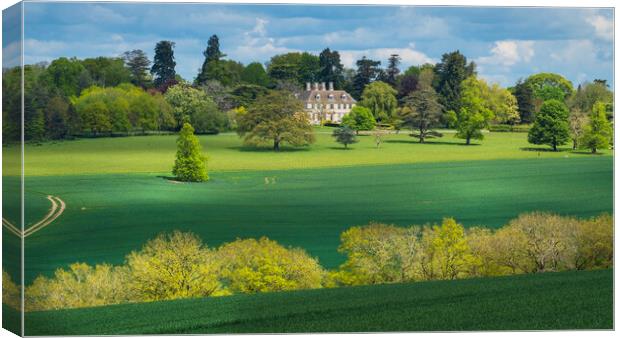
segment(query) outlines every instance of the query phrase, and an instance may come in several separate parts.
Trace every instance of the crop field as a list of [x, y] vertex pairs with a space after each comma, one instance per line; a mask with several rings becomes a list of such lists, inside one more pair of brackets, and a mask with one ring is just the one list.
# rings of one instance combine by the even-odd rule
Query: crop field
[[551, 273], [480, 279], [412, 283], [260, 294], [109, 306], [108, 307], [26, 313], [26, 335], [172, 334], [196, 333], [333, 332], [501, 330], [536, 330], [613, 329], [613, 272], [609, 270]]
[[60, 196], [67, 204], [66, 211], [51, 224], [28, 237], [26, 241], [26, 284], [39, 274], [49, 275], [56, 269], [74, 262], [101, 263], [122, 263], [126, 254], [141, 247], [146, 241], [161, 232], [177, 229], [197, 233], [210, 247], [239, 238], [266, 236], [283, 244], [304, 248], [327, 268], [336, 268], [345, 258], [337, 252], [340, 233], [350, 227], [376, 221], [405, 225], [440, 222], [443, 217], [452, 216], [467, 226], [479, 225], [497, 227], [525, 211], [544, 210], [584, 217], [612, 211], [612, 157], [579, 157], [573, 158], [448, 162], [269, 171], [213, 172], [209, 184], [182, 184], [165, 179], [156, 174], [121, 174], [26, 177], [26, 204], [27, 224], [41, 219], [50, 207], [47, 195]]

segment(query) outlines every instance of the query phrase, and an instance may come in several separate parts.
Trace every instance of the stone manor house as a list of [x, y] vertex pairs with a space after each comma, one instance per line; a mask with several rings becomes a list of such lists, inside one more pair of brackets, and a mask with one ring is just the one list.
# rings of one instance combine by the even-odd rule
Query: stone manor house
[[327, 88], [325, 82], [319, 83], [318, 82], [312, 83], [308, 82], [306, 85], [306, 90], [295, 96], [302, 101], [305, 110], [312, 124], [319, 126], [322, 122], [341, 123], [343, 116], [350, 112], [352, 107], [356, 105], [356, 100], [349, 95], [346, 91], [340, 90], [334, 90], [333, 86], [333, 82], [329, 82]]

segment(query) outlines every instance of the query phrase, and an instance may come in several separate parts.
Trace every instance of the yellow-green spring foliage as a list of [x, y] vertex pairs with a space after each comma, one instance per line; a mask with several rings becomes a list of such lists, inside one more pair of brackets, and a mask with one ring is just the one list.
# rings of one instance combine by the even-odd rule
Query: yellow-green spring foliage
[[15, 283], [10, 276], [6, 271], [2, 270], [2, 303], [19, 310], [21, 306], [20, 295], [19, 287]]
[[205, 163], [206, 161], [202, 153], [202, 148], [198, 139], [194, 134], [194, 128], [188, 123], [184, 123], [177, 140], [177, 149], [176, 158], [173, 169], [173, 174], [178, 180], [190, 182], [200, 182], [208, 180], [208, 176]]

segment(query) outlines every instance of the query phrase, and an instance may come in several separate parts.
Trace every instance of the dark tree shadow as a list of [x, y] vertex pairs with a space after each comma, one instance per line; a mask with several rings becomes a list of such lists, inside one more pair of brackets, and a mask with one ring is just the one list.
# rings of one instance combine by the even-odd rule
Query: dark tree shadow
[[255, 146], [257, 147], [249, 146], [235, 146], [227, 148], [229, 149], [237, 150], [241, 152], [252, 152], [275, 153], [299, 152], [309, 151], [308, 147], [303, 148], [299, 147], [295, 147], [281, 146], [279, 151], [275, 151], [272, 147], [262, 146]]
[[593, 153], [590, 151], [586, 151], [580, 150], [582, 151], [572, 151], [573, 154], [580, 155], [586, 155], [601, 156], [605, 154], [601, 152]]
[[464, 146], [478, 146], [482, 144], [478, 143], [472, 143], [468, 145], [464, 143], [449, 142], [443, 141], [428, 141], [428, 140], [423, 143], [420, 143], [419, 140], [386, 140], [385, 143], [391, 143], [408, 144], [429, 145], [443, 145]]
[[547, 148], [529, 147], [523, 147], [519, 149], [523, 151], [540, 152], [564, 152], [571, 152], [572, 150], [573, 149], [560, 148], [556, 151], [555, 151], [551, 148]]
[[328, 147], [328, 149], [337, 150], [346, 151], [351, 150], [355, 149], [351, 147], [346, 148], [342, 147]]

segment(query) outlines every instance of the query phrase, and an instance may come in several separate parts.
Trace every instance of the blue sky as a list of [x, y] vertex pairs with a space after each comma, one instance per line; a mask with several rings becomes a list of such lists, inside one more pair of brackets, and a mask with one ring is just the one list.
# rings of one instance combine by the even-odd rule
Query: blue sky
[[193, 80], [203, 60], [202, 52], [210, 35], [217, 34], [220, 38], [221, 49], [230, 58], [247, 64], [253, 61], [266, 62], [273, 55], [290, 51], [307, 51], [317, 53], [327, 46], [340, 51], [344, 65], [352, 68], [355, 60], [365, 56], [385, 62], [390, 53], [399, 53], [403, 59], [403, 67], [428, 62], [437, 62], [443, 53], [459, 49], [468, 59], [477, 62], [480, 76], [505, 86], [513, 84], [516, 80], [537, 72], [556, 72], [562, 74], [574, 83], [600, 78], [613, 82], [613, 10], [578, 8], [506, 8], [450, 7], [266, 5], [160, 4], [130, 3], [25, 3], [25, 63], [48, 61], [60, 56], [92, 57], [101, 55], [116, 56], [127, 50], [141, 48], [152, 58], [155, 42], [166, 39], [174, 41], [177, 70], [185, 79]]

